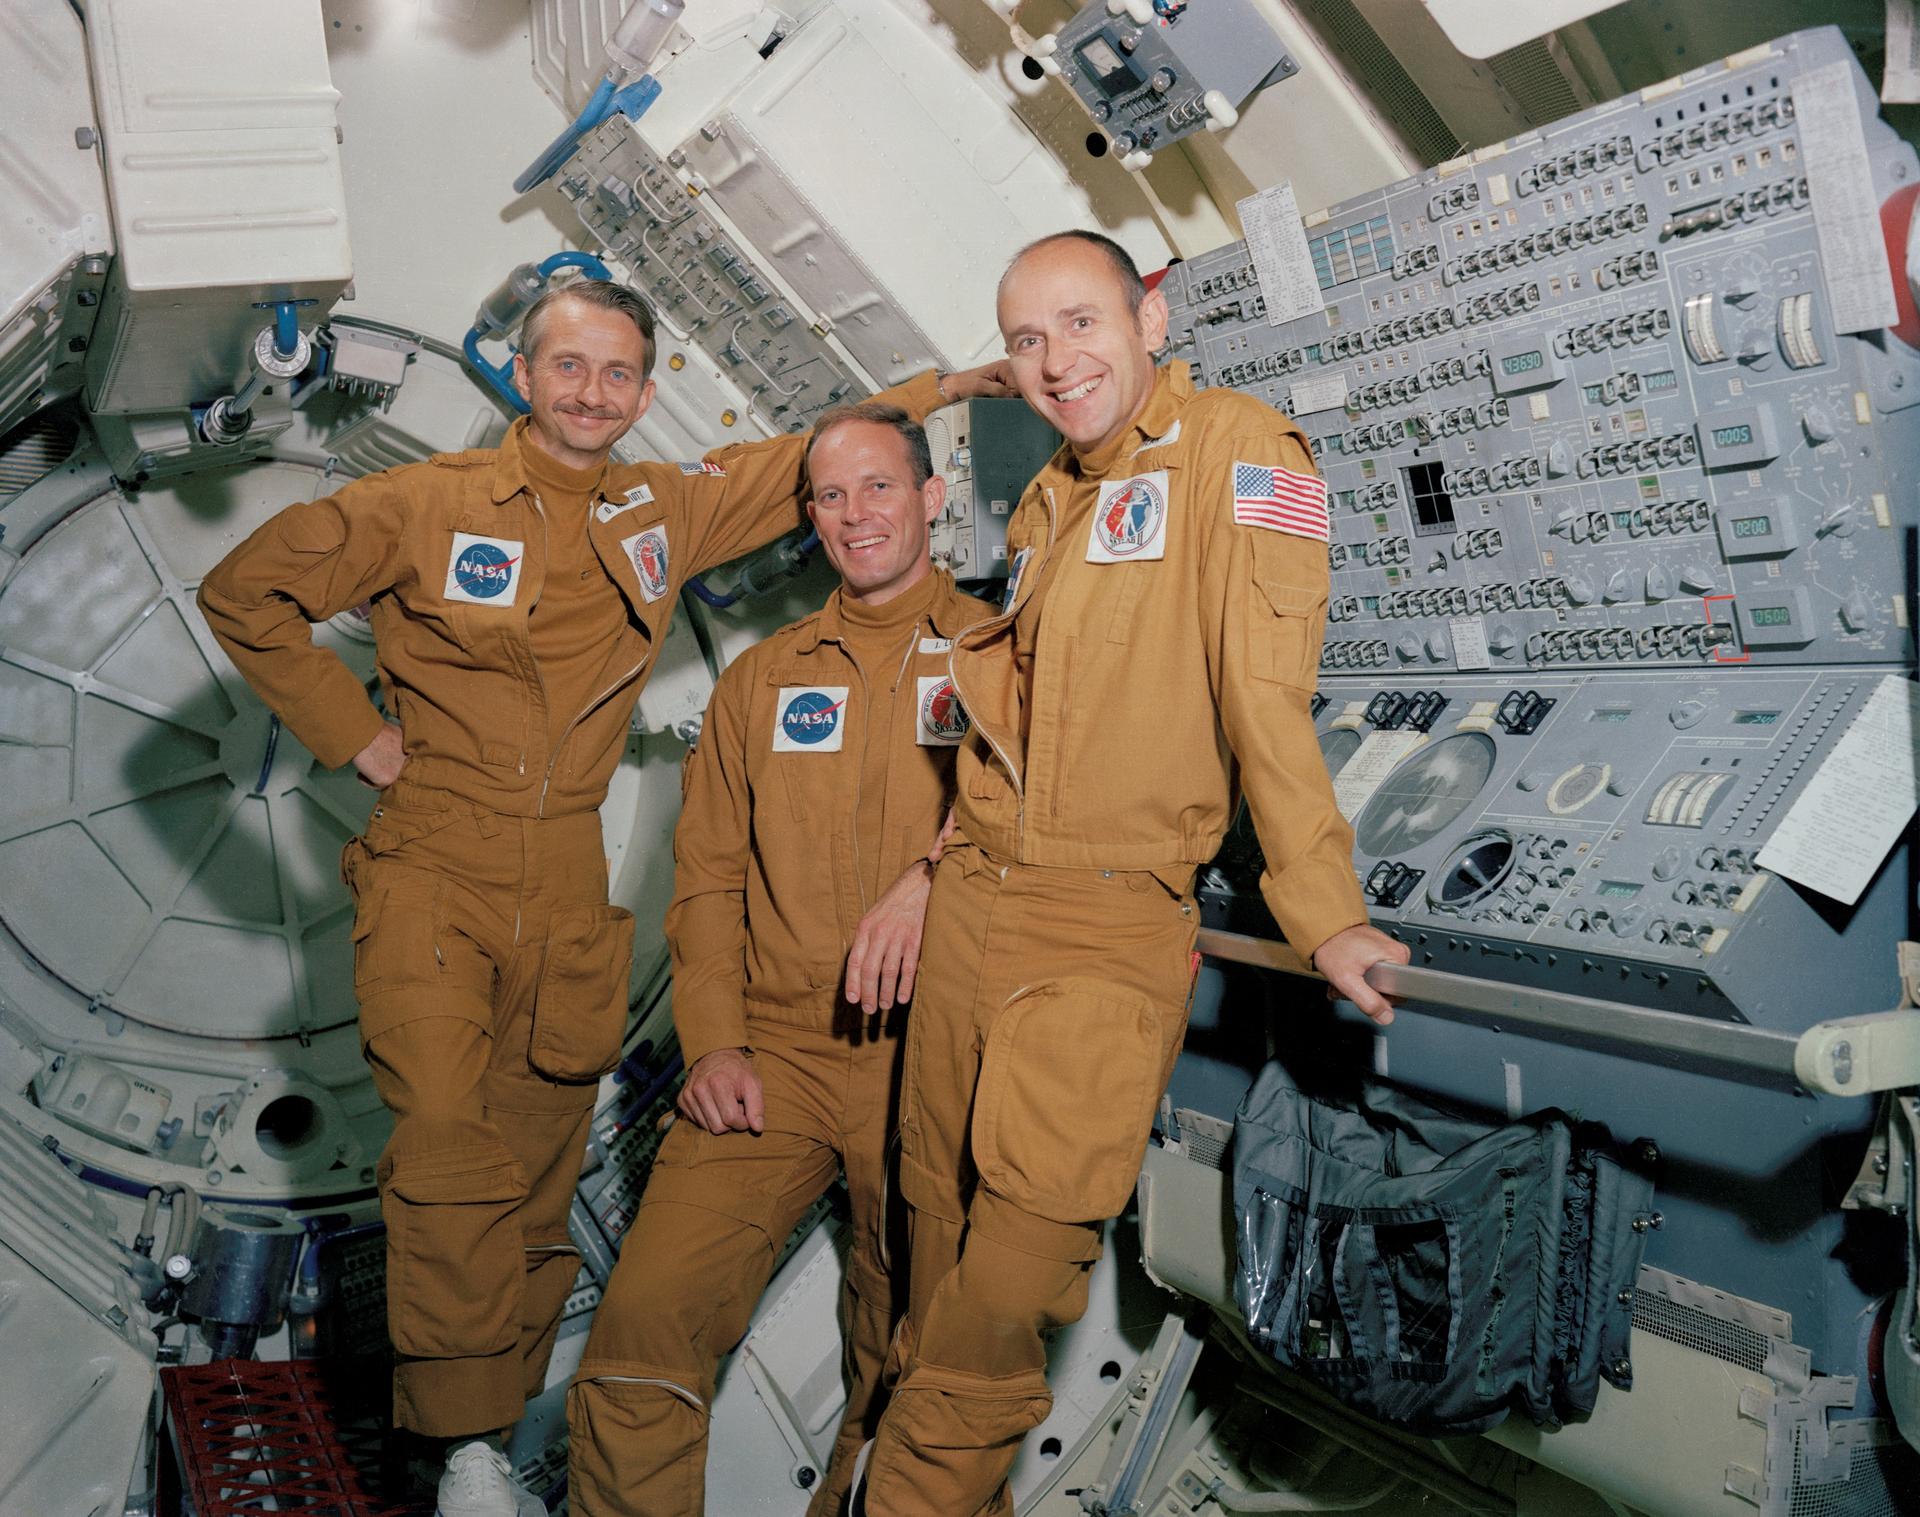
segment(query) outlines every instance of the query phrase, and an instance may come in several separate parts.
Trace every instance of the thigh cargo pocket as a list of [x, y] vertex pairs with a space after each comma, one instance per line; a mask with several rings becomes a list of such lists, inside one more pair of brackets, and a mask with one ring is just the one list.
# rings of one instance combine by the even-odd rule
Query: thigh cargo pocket
[[444, 887], [428, 876], [373, 867], [363, 861], [356, 871], [356, 912], [352, 930], [355, 992], [363, 1002], [374, 992], [398, 985], [440, 982], [447, 970], [441, 942], [448, 921]]
[[630, 969], [635, 925], [630, 911], [610, 905], [595, 905], [554, 913], [543, 970], [536, 994], [529, 1060], [535, 1069], [553, 1079], [577, 1081], [600, 1078], [617, 1064], [627, 1018]]
[[1030, 1213], [1061, 1224], [1103, 1221], [1122, 1210], [1137, 1181], [1167, 1058], [1164, 1014], [1150, 999], [1115, 983], [1087, 977], [1038, 982], [1020, 993], [1002, 1010], [986, 1041], [971, 1130], [973, 1154], [978, 1173], [992, 1191]]
[[389, 1333], [395, 1350], [410, 1356], [441, 1358], [481, 1356], [502, 1352], [518, 1341], [525, 1265], [518, 1212], [527, 1192], [521, 1168], [502, 1148], [492, 1155], [479, 1150], [455, 1162], [445, 1157], [427, 1161], [396, 1160], [387, 1178], [384, 1211], [387, 1227], [387, 1290]]

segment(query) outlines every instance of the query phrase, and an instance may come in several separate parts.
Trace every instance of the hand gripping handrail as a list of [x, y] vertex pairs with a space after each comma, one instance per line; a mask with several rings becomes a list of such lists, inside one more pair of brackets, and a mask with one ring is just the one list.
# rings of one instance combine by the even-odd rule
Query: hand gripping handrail
[[[1920, 1084], [1920, 1010], [1899, 1008], [1825, 1019], [1799, 1034], [1383, 961], [1367, 971], [1366, 981], [1384, 994], [1417, 1004], [1417, 1011], [1458, 1022], [1581, 1045], [1605, 1052], [1645, 1057], [1721, 1078], [1838, 1096], [1861, 1096]], [[1315, 979], [1324, 979], [1285, 943], [1204, 928], [1196, 946], [1209, 956]]]

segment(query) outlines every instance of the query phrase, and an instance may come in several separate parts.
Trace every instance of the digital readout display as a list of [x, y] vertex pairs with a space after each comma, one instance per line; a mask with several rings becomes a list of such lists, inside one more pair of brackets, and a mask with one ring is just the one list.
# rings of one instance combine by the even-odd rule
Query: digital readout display
[[1604, 898], [1623, 899], [1630, 898], [1640, 893], [1642, 889], [1641, 883], [1612, 880], [1604, 880], [1597, 885], [1596, 894]]
[[1783, 605], [1752, 608], [1748, 613], [1751, 624], [1756, 627], [1775, 627], [1792, 625], [1791, 607]]
[[1735, 725], [1755, 725], [1766, 726], [1776, 724], [1781, 713], [1776, 710], [1745, 710], [1737, 713], [1733, 719]]
[[1750, 445], [1753, 441], [1753, 429], [1751, 425], [1742, 423], [1713, 429], [1712, 440], [1715, 446], [1723, 448]]
[[1632, 713], [1632, 708], [1616, 707], [1602, 707], [1591, 712], [1589, 720], [1614, 723], [1627, 721]]
[[1769, 536], [1772, 532], [1770, 516], [1761, 515], [1752, 517], [1736, 518], [1732, 520], [1732, 530], [1735, 538], [1749, 538]]
[[1544, 366], [1544, 353], [1540, 350], [1532, 350], [1505, 356], [1500, 360], [1503, 374], [1513, 376], [1537, 370]]

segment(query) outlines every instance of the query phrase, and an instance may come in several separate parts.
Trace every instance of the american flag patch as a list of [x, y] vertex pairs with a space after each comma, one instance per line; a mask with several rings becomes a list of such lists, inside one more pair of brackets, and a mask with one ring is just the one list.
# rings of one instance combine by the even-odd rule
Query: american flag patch
[[1313, 475], [1298, 473], [1280, 467], [1250, 464], [1236, 460], [1233, 467], [1233, 518], [1236, 524], [1260, 527], [1324, 541], [1330, 538], [1327, 488], [1323, 481]]
[[694, 462], [680, 462], [678, 467], [684, 476], [697, 476], [704, 475], [726, 478], [726, 471], [724, 467], [711, 461], [703, 460]]

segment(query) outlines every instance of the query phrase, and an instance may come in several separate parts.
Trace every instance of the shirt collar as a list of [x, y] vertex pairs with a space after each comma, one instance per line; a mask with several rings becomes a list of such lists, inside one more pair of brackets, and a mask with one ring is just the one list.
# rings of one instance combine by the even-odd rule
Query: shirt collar
[[[513, 422], [498, 447], [492, 475], [491, 498], [495, 504], [503, 503], [523, 490], [532, 491], [523, 450], [537, 445], [528, 440], [529, 418], [522, 416]], [[604, 461], [599, 481], [589, 493], [590, 497], [605, 500], [620, 498], [610, 492], [608, 463]]]
[[1131, 425], [1111, 442], [1094, 452], [1083, 455], [1068, 454], [1076, 459], [1078, 472], [1082, 478], [1106, 476], [1119, 461], [1137, 451], [1143, 442], [1161, 438], [1171, 431], [1185, 405], [1195, 392], [1187, 362], [1174, 360], [1159, 368], [1146, 403]]
[[[930, 602], [923, 616], [935, 636], [950, 638], [955, 635], [961, 623], [958, 608], [959, 593], [951, 574], [937, 567], [932, 570], [934, 585]], [[801, 632], [795, 651], [799, 655], [811, 654], [822, 642], [842, 640], [844, 628], [841, 610], [843, 590], [837, 586], [822, 608], [800, 624]]]

